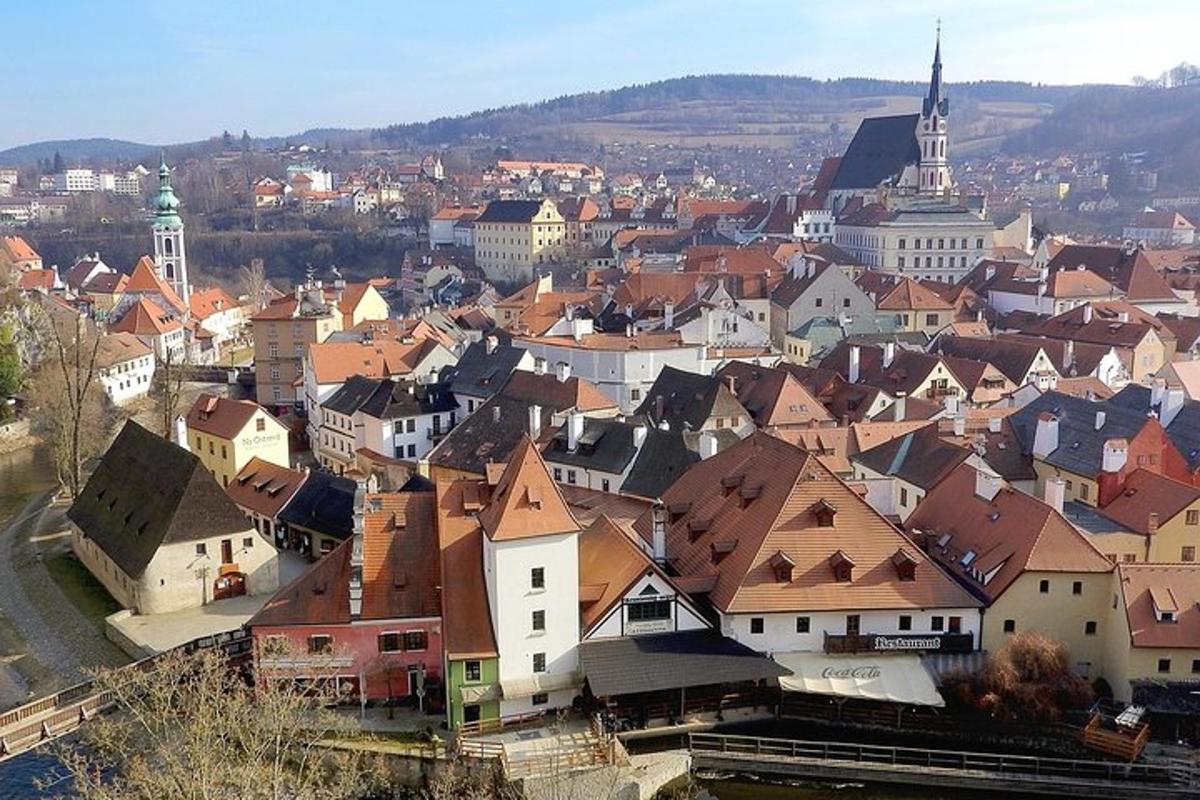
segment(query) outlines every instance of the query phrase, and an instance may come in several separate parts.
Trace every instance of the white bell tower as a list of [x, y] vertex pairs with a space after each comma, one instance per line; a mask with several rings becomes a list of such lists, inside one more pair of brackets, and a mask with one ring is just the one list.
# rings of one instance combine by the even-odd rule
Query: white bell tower
[[952, 188], [947, 150], [948, 144], [948, 133], [947, 120], [949, 104], [942, 91], [942, 66], [940, 54], [940, 25], [939, 21], [929, 92], [923, 103], [922, 113], [918, 123], [917, 138], [921, 152], [919, 166], [919, 191], [921, 195], [942, 197], [950, 194]]
[[159, 169], [160, 186], [154, 205], [155, 215], [152, 227], [154, 243], [154, 262], [160, 278], [167, 282], [185, 304], [189, 303], [190, 287], [188, 279], [184, 235], [184, 224], [178, 212], [180, 203], [172, 188], [170, 180], [171, 169], [167, 166], [164, 156]]

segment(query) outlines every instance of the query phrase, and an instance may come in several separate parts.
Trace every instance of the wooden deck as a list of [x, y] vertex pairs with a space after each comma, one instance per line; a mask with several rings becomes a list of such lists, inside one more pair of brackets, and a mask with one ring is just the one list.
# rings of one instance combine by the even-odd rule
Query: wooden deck
[[688, 740], [694, 768], [750, 774], [841, 781], [857, 781], [1046, 795], [1060, 797], [1115, 798], [1200, 798], [1200, 770], [1185, 763], [1165, 765], [1063, 759], [827, 742], [819, 742], [693, 733]]

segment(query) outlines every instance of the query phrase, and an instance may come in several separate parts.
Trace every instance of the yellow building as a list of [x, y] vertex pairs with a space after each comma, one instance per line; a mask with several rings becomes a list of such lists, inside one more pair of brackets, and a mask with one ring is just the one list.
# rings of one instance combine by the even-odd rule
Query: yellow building
[[332, 300], [326, 301], [321, 286], [297, 286], [293, 294], [280, 298], [255, 314], [251, 319], [254, 341], [254, 360], [256, 376], [256, 397], [259, 403], [275, 407], [286, 405], [300, 406], [303, 402], [303, 363], [308, 344], [323, 342], [333, 333], [343, 329], [344, 314]]
[[538, 265], [558, 261], [565, 255], [567, 245], [566, 222], [553, 200], [498, 200], [490, 203], [474, 223], [474, 236], [476, 264], [490, 280], [511, 281], [531, 281]]
[[[1115, 572], [1108, 617], [1108, 630], [1104, 676], [1110, 685], [1116, 699], [1127, 702], [1133, 700], [1135, 682], [1142, 680], [1170, 683], [1200, 681], [1200, 564], [1121, 564]], [[1184, 694], [1190, 694], [1190, 683], [1181, 687]]]
[[280, 466], [289, 467], [289, 452], [288, 429], [265, 409], [250, 401], [233, 400], [208, 394], [201, 394], [188, 412], [185, 421], [187, 446], [200, 460], [222, 487], [226, 486], [254, 456]]
[[906, 522], [911, 534], [940, 564], [986, 602], [980, 648], [995, 652], [1007, 637], [1019, 631], [1038, 631], [1065, 644], [1077, 672], [1093, 678], [1103, 670], [1113, 565], [1055, 509], [1032, 496], [1013, 489], [998, 477], [964, 463], [929, 492]]
[[1082, 524], [1094, 545], [1112, 561], [1125, 563], [1140, 562], [1162, 563], [1195, 562], [1200, 544], [1200, 489], [1144, 469], [1135, 469], [1126, 479], [1119, 494], [1099, 512], [1104, 518], [1116, 524], [1111, 526]]

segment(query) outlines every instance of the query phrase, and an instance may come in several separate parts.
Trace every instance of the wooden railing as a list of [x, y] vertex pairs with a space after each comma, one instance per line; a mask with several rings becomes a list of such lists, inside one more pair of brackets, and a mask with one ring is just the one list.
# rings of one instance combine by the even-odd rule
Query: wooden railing
[[1139, 757], [1150, 737], [1150, 726], [1144, 723], [1135, 731], [1108, 730], [1103, 727], [1103, 717], [1096, 713], [1080, 733], [1080, 741], [1085, 746], [1132, 762]]
[[711, 734], [689, 734], [689, 747], [693, 754], [720, 754], [758, 761], [799, 761], [844, 762], [923, 769], [932, 768], [1018, 777], [1042, 782], [1097, 781], [1125, 785], [1170, 786], [1200, 789], [1200, 770], [1190, 765], [1149, 764], [1034, 757], [1016, 755], [884, 746], [854, 743], [822, 742]]
[[[85, 681], [46, 697], [37, 699], [10, 710], [0, 716], [0, 760], [30, 749], [76, 729], [95, 715], [109, 709], [113, 701], [107, 693], [97, 692], [94, 681]], [[202, 650], [219, 648], [230, 658], [236, 660], [248, 657], [252, 649], [252, 641], [248, 630], [240, 628], [232, 631], [200, 637], [163, 653], [127, 665], [121, 670], [146, 670], [168, 653], [181, 651], [189, 654]]]
[[546, 712], [538, 711], [518, 715], [460, 723], [457, 728], [457, 732], [460, 738], [476, 736], [539, 726], [545, 722]]

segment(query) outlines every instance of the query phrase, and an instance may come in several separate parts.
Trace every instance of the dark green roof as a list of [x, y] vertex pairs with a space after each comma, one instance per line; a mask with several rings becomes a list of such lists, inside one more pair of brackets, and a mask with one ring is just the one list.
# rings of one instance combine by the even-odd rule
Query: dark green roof
[[162, 545], [207, 539], [247, 531], [252, 525], [194, 454], [150, 432], [131, 420], [121, 430], [66, 516], [129, 576], [139, 577]]

